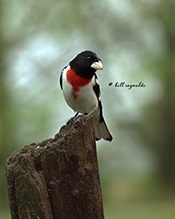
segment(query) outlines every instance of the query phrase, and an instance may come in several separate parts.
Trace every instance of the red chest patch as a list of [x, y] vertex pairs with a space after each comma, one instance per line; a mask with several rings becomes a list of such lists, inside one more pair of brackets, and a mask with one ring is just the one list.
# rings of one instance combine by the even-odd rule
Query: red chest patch
[[91, 79], [87, 79], [83, 78], [75, 73], [74, 70], [68, 69], [66, 73], [66, 76], [68, 81], [72, 86], [72, 95], [75, 100], [77, 97], [77, 93], [80, 89], [80, 87], [82, 87], [88, 84], [92, 79], [91, 77]]

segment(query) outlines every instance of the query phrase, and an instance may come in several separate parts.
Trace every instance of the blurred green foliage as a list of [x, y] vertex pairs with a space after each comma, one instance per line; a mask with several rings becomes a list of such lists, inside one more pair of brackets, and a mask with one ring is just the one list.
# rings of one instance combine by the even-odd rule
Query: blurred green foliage
[[[109, 0], [101, 1], [56, 1], [52, 0], [36, 1], [22, 1], [0, 0], [0, 79], [0, 210], [8, 207], [4, 168], [6, 160], [10, 154], [28, 144], [52, 137], [57, 133], [59, 129], [74, 114], [65, 103], [57, 83], [58, 78], [62, 68], [79, 52], [86, 49], [90, 49], [96, 52], [102, 60], [104, 67], [104, 71], [98, 74], [102, 92], [102, 98], [106, 120], [115, 140], [110, 144], [103, 141], [97, 143], [101, 181], [107, 218], [113, 219], [115, 214], [119, 218], [128, 218], [118, 209], [112, 207], [122, 203], [155, 200], [153, 201], [173, 199], [175, 187], [175, 88], [175, 2], [171, 0], [162, 0], [146, 1], [142, 0], [126, 1]], [[143, 211], [132, 208], [128, 211], [128, 215], [134, 214], [133, 218], [166, 218], [171, 218], [167, 214], [175, 214], [166, 204], [164, 213], [162, 206], [160, 212], [151, 217], [152, 205], [143, 207]], [[146, 88], [118, 88], [114, 86], [107, 86], [110, 82], [114, 83], [123, 81], [129, 84], [146, 83]]]

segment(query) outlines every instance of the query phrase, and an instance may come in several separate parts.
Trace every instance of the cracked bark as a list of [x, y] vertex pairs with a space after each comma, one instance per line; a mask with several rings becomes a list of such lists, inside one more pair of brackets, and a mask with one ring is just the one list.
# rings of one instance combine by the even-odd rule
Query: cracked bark
[[6, 177], [7, 181], [10, 207], [12, 219], [26, 219], [24, 218], [32, 219], [36, 218], [49, 219], [104, 219], [100, 181], [99, 176], [95, 139], [93, 127], [92, 117], [81, 116], [74, 120], [72, 119], [68, 121], [66, 125], [61, 128], [59, 132], [53, 139], [49, 139], [37, 144], [34, 143], [15, 152], [7, 159], [6, 166]]

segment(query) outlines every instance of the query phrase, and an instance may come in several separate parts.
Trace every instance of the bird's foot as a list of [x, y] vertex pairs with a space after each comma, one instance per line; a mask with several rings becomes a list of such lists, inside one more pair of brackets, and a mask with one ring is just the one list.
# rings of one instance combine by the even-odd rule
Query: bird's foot
[[92, 114], [97, 110], [97, 107], [96, 107], [89, 113], [85, 115], [88, 117]]

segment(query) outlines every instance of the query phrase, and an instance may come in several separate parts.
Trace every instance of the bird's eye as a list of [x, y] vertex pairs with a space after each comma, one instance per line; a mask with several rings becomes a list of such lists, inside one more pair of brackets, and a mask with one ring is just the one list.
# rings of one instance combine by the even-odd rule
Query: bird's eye
[[89, 61], [92, 61], [92, 57], [87, 57], [88, 62]]

